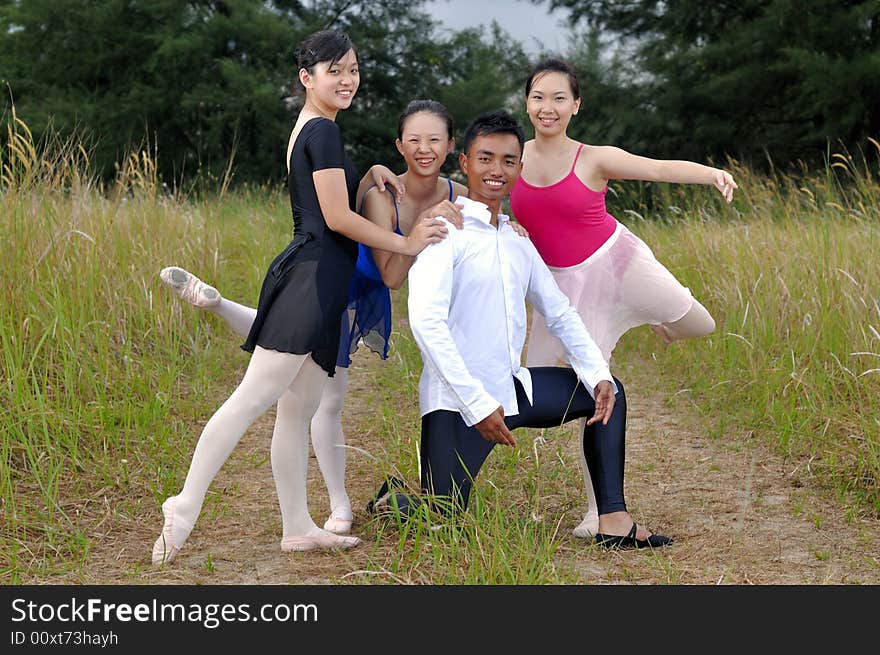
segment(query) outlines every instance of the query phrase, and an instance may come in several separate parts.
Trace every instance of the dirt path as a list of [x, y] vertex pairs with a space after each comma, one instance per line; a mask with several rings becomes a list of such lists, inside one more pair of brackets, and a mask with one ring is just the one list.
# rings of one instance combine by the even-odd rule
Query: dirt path
[[[785, 462], [755, 442], [732, 435], [728, 441], [712, 440], [693, 427], [683, 427], [663, 396], [637, 393], [652, 383], [650, 365], [644, 372], [630, 371], [626, 492], [632, 513], [647, 524], [676, 537], [677, 544], [660, 555], [641, 552], [610, 553], [591, 548], [569, 534], [580, 518], [576, 510], [567, 514], [555, 565], [575, 574], [585, 583], [771, 584], [880, 584], [879, 522], [854, 516], [845, 521], [846, 511], [831, 496], [801, 484], [805, 473], [795, 464]], [[149, 564], [149, 551], [162, 522], [160, 512], [152, 502], [143, 501], [134, 517], [103, 521], [93, 533], [95, 547], [81, 571], [43, 582], [102, 584], [323, 584], [362, 580], [374, 546], [370, 543], [342, 554], [285, 555], [279, 552], [280, 520], [267, 452], [275, 415], [269, 414], [250, 430], [214, 483], [198, 527], [173, 567], [155, 571]], [[345, 416], [347, 443], [366, 452], [377, 448], [376, 437], [368, 427], [371, 382], [381, 363], [376, 357], [356, 354]], [[374, 490], [377, 477], [369, 456], [353, 450], [348, 458], [348, 485], [355, 509], [354, 534], [362, 534], [366, 518], [362, 509]], [[312, 514], [319, 523], [326, 517], [327, 501], [314, 460], [310, 464], [310, 494]], [[572, 467], [577, 460], [577, 439], [569, 439], [561, 446]]]
[[628, 581], [649, 583], [702, 584], [877, 584], [880, 580], [880, 551], [875, 547], [880, 533], [878, 521], [856, 518], [845, 520], [846, 510], [832, 497], [802, 484], [804, 473], [795, 463], [787, 463], [755, 441], [731, 435], [730, 441], [712, 440], [693, 428], [683, 427], [663, 397], [646, 397], [635, 392], [628, 395], [629, 406], [626, 491], [631, 511], [649, 525], [669, 531], [678, 542], [660, 558], [625, 554], [591, 554], [588, 565], [599, 581]]

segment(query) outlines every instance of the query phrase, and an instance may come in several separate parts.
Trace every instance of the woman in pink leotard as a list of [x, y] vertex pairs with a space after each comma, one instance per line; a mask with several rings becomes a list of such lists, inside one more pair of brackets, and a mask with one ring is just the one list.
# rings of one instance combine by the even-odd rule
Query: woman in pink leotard
[[[567, 136], [567, 127], [581, 105], [578, 80], [572, 67], [559, 59], [548, 59], [535, 66], [526, 83], [526, 109], [536, 137], [524, 145], [522, 172], [509, 197], [513, 214], [527, 228], [536, 247], [562, 290], [570, 299], [607, 360], [621, 335], [632, 328], [647, 323], [666, 342], [707, 335], [716, 326], [710, 314], [668, 270], [656, 260], [649, 247], [606, 211], [605, 198], [609, 179], [624, 179], [713, 185], [729, 203], [737, 186], [729, 172], [688, 161], [656, 160], [633, 155], [615, 147], [582, 144]], [[565, 361], [561, 344], [548, 332], [540, 315], [533, 318], [527, 350], [527, 366], [560, 365]], [[586, 462], [581, 462], [591, 505], [582, 523], [574, 530], [577, 537], [588, 537], [596, 532], [595, 498]]]

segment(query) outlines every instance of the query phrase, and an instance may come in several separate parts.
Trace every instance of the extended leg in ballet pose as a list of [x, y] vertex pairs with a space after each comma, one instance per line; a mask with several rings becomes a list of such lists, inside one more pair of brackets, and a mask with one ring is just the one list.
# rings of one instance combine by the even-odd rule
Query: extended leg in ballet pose
[[651, 329], [660, 336], [664, 343], [669, 344], [682, 339], [702, 337], [712, 333], [715, 328], [715, 321], [706, 308], [695, 299], [691, 307], [683, 317], [676, 321], [652, 324]]
[[196, 276], [179, 267], [166, 267], [160, 273], [160, 279], [181, 299], [195, 306], [212, 312], [224, 319], [236, 333], [243, 337], [247, 337], [257, 313], [255, 309], [241, 305], [223, 298], [217, 289], [205, 283]]
[[[336, 375], [327, 381], [320, 403], [311, 423], [311, 439], [316, 458], [328, 491], [331, 513], [324, 525], [324, 529], [337, 534], [346, 534], [350, 532], [353, 517], [350, 501], [345, 486], [346, 451], [341, 419], [341, 414], [348, 383], [348, 370], [338, 366]], [[193, 305], [211, 312], [224, 319], [237, 334], [246, 338], [257, 313], [255, 308], [247, 307], [224, 298], [217, 289], [205, 283], [195, 275], [179, 267], [166, 267], [160, 273], [160, 279], [179, 297]]]

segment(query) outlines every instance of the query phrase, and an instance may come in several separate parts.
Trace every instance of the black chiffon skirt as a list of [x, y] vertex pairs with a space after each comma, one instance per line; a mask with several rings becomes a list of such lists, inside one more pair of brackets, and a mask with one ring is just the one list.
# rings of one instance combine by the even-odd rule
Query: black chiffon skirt
[[295, 237], [290, 243], [271, 263], [262, 285], [255, 319], [245, 342], [241, 347], [251, 353], [256, 347], [295, 354], [311, 354], [313, 360], [332, 377], [335, 373], [335, 369], [340, 342], [340, 319], [347, 303], [349, 285], [354, 268], [357, 249], [325, 234], [324, 238], [305, 233]]

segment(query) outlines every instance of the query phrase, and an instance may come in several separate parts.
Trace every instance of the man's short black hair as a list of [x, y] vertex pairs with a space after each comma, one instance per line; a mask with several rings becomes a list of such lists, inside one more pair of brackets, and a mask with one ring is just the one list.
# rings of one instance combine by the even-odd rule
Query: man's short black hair
[[464, 133], [462, 152], [467, 155], [470, 147], [476, 137], [492, 134], [512, 134], [516, 136], [519, 142], [521, 154], [525, 140], [523, 130], [514, 118], [508, 112], [501, 110], [482, 113], [469, 124]]

